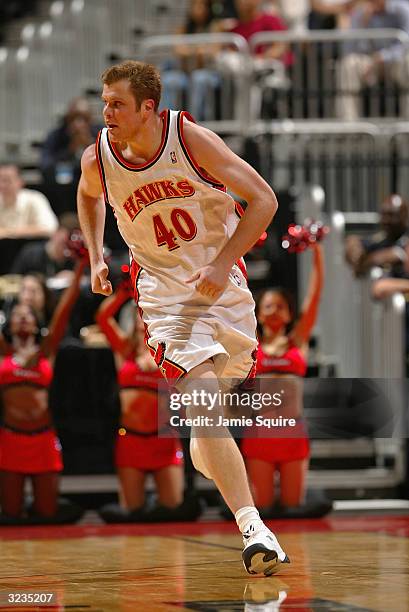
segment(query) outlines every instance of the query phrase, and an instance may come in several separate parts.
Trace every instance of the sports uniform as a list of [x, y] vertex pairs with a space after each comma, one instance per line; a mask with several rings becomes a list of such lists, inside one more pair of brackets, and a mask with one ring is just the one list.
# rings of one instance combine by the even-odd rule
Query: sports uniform
[[226, 192], [225, 187], [198, 166], [188, 148], [183, 135], [183, 123], [191, 118], [187, 113], [167, 110], [160, 113], [163, 123], [162, 142], [154, 158], [144, 164], [136, 165], [124, 159], [110, 139], [106, 129], [101, 130], [96, 143], [97, 158], [105, 199], [114, 208], [119, 230], [130, 249], [132, 257], [131, 271], [134, 282], [135, 296], [147, 328], [147, 342], [162, 373], [169, 379], [178, 380], [193, 368], [208, 359], [213, 357], [217, 377], [245, 379], [253, 369], [256, 348], [254, 302], [247, 285], [242, 261], [233, 266], [226, 288], [217, 300], [200, 295], [193, 286], [185, 282], [194, 272], [211, 262], [233, 234], [239, 221], [234, 201]]
[[[46, 427], [39, 430], [30, 431], [20, 430], [5, 424], [0, 430], [0, 470], [28, 474], [36, 474], [50, 472], [60, 472], [63, 468], [61, 445], [55, 431], [52, 427]], [[38, 388], [48, 389], [52, 381], [53, 371], [49, 361], [41, 355], [36, 364], [28, 367], [21, 365], [15, 361], [12, 355], [7, 355], [0, 364], [0, 388], [4, 389], [16, 385], [26, 385]]]
[[157, 398], [157, 392], [158, 378], [162, 378], [161, 372], [157, 369], [150, 371], [143, 371], [134, 359], [127, 359], [118, 372], [118, 382], [120, 389], [138, 389], [147, 391], [141, 399], [143, 403], [144, 420], [147, 426], [147, 431], [135, 431], [123, 426], [119, 427], [115, 448], [115, 462], [117, 467], [129, 467], [145, 471], [155, 471], [171, 465], [181, 465], [183, 461], [183, 454], [177, 437], [158, 437]]

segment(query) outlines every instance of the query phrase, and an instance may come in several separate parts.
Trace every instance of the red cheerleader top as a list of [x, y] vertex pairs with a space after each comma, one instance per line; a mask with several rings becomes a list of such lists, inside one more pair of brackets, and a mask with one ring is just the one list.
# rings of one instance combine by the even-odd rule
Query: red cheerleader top
[[43, 388], [49, 388], [53, 377], [53, 370], [49, 361], [44, 356], [40, 356], [35, 365], [25, 366], [21, 365], [14, 359], [13, 355], [6, 355], [0, 364], [0, 386], [27, 385]]
[[145, 371], [141, 369], [134, 359], [127, 359], [119, 370], [118, 373], [118, 382], [120, 389], [125, 389], [130, 388], [150, 390], [157, 392], [158, 388], [158, 380], [163, 378], [159, 368], [153, 370]]
[[304, 377], [307, 369], [307, 363], [305, 358], [299, 348], [290, 344], [286, 352], [281, 355], [268, 355], [263, 349], [261, 344], [259, 344], [257, 354], [257, 374], [266, 374], [270, 373], [289, 374]]

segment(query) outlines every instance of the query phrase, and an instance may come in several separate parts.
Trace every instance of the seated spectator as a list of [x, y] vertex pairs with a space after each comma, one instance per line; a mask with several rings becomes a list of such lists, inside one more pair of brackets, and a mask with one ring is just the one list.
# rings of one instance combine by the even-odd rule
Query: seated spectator
[[80, 174], [80, 162], [83, 151], [86, 147], [94, 142], [99, 130], [100, 126], [93, 125], [90, 108], [86, 98], [75, 98], [70, 103], [60, 126], [49, 133], [43, 146], [41, 160], [41, 168], [45, 181], [65, 184], [78, 182]]
[[[229, 31], [240, 35], [248, 41], [256, 33], [264, 32], [285, 31], [287, 27], [279, 13], [264, 12], [262, 9], [262, 4], [261, 0], [235, 0], [236, 8], [238, 15], [238, 23]], [[259, 45], [255, 50], [256, 58], [256, 69], [258, 65], [264, 66], [260, 60], [269, 60], [273, 59], [282, 61], [286, 65], [291, 64], [292, 56], [286, 43], [275, 43], [270, 45]]]
[[406, 300], [405, 317], [405, 334], [404, 338], [406, 358], [406, 377], [409, 377], [409, 244], [407, 244], [405, 250], [406, 258], [402, 266], [401, 274], [393, 276], [386, 274], [382, 277], [372, 283], [371, 291], [374, 298], [380, 300], [386, 300], [395, 294], [400, 293], [404, 294]]
[[[276, 42], [272, 44], [257, 45], [252, 60], [252, 66], [258, 82], [258, 87], [252, 90], [254, 100], [252, 100], [253, 114], [258, 117], [260, 113], [261, 102], [260, 93], [265, 88], [286, 88], [288, 84], [285, 69], [293, 63], [293, 56], [286, 42]], [[288, 30], [286, 25], [278, 13], [263, 12], [261, 0], [235, 0], [238, 17], [236, 25], [228, 31], [241, 36], [248, 42], [254, 34], [262, 32], [275, 32]], [[239, 75], [243, 73], [244, 68], [242, 55], [230, 50], [219, 54], [217, 60], [218, 68], [228, 74]]]
[[58, 222], [49, 202], [43, 194], [35, 190], [23, 188], [23, 182], [18, 167], [12, 164], [2, 164], [0, 168], [0, 239], [9, 238], [47, 238], [56, 230]]
[[361, 0], [311, 0], [311, 12], [309, 16], [309, 28], [317, 30], [326, 29], [334, 29], [339, 28], [344, 29], [348, 27], [350, 23], [350, 19], [349, 15], [351, 11]]
[[[162, 73], [162, 107], [167, 108], [176, 108], [182, 104], [180, 100], [182, 96], [187, 94], [187, 107], [197, 121], [215, 119], [215, 90], [220, 86], [221, 78], [219, 74], [211, 68], [211, 63], [216, 50], [209, 45], [194, 46], [178, 45], [175, 50], [177, 59], [169, 62], [169, 69], [165, 69]], [[186, 23], [177, 33], [182, 34], [199, 34], [211, 31], [212, 13], [210, 0], [190, 0], [189, 10]]]
[[74, 213], [64, 213], [59, 219], [58, 227], [47, 242], [36, 242], [25, 245], [14, 262], [11, 271], [14, 274], [20, 274], [24, 275], [34, 272], [39, 273], [48, 278], [62, 275], [69, 279], [72, 274], [73, 262], [68, 249], [69, 241], [72, 232], [79, 227], [78, 216]]
[[[275, 0], [271, 5], [271, 12], [276, 13], [276, 12], [283, 17], [290, 30], [294, 32], [302, 32], [307, 29], [310, 6], [310, 0], [293, 0], [291, 3], [286, 0]], [[266, 4], [265, 7], [266, 12], [268, 11], [268, 7]]]
[[404, 293], [407, 299], [409, 296], [409, 278], [398, 278], [384, 277], [375, 281], [372, 286], [372, 292], [373, 296], [377, 299], [386, 299], [391, 296], [395, 293]]
[[[387, 74], [388, 78], [406, 90], [408, 81], [409, 57], [406, 45], [397, 39], [389, 40], [383, 38], [376, 40], [352, 40], [345, 44], [346, 54], [340, 61], [338, 73], [338, 80], [339, 96], [337, 102], [337, 116], [343, 120], [358, 120], [362, 114], [360, 107], [360, 93], [363, 87], [367, 86], [371, 87]], [[405, 0], [368, 0], [359, 4], [352, 12], [350, 29], [370, 29], [393, 28], [399, 29], [409, 34], [409, 3]], [[402, 115], [409, 117], [409, 99], [407, 93], [403, 98]]]
[[391, 276], [401, 276], [402, 265], [407, 259], [405, 248], [408, 242], [407, 232], [408, 228], [408, 203], [400, 195], [392, 194], [382, 203], [380, 211], [380, 231], [367, 240], [356, 235], [351, 235], [346, 238], [345, 249], [346, 260], [352, 268], [356, 276], [360, 276], [366, 273], [372, 266], [378, 266], [390, 270]]

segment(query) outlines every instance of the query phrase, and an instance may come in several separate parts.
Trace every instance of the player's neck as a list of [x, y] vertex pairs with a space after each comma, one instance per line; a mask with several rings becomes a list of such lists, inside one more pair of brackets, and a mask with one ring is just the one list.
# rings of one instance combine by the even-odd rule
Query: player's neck
[[163, 121], [160, 115], [154, 114], [143, 124], [134, 140], [131, 140], [126, 143], [127, 154], [136, 160], [143, 160], [147, 161], [153, 158], [158, 150], [162, 141]]

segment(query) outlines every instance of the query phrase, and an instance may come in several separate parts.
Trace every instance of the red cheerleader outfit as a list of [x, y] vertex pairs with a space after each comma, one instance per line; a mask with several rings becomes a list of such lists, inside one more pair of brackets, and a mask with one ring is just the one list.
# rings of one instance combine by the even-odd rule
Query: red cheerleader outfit
[[149, 401], [149, 405], [145, 407], [151, 415], [152, 431], [146, 432], [131, 430], [125, 427], [119, 427], [115, 447], [115, 463], [117, 468], [129, 467], [148, 472], [155, 471], [171, 465], [181, 465], [183, 461], [183, 452], [179, 440], [176, 435], [172, 437], [158, 437], [158, 417], [157, 413], [158, 407], [157, 397], [158, 387], [158, 380], [164, 380], [159, 369], [152, 371], [143, 371], [133, 359], [127, 359], [118, 372], [118, 382], [120, 389], [134, 388], [152, 391], [144, 401]]
[[[0, 429], [0, 470], [28, 474], [27, 475], [61, 471], [63, 467], [61, 448], [60, 442], [53, 427], [48, 426], [39, 430], [27, 431], [14, 428], [5, 424]], [[0, 388], [4, 389], [9, 387], [26, 385], [31, 387], [49, 389], [53, 376], [53, 370], [48, 360], [41, 355], [34, 366], [23, 366], [14, 360], [13, 355], [7, 355], [0, 364]]]
[[[280, 438], [247, 437], [242, 440], [241, 450], [243, 455], [246, 459], [256, 459], [275, 464], [304, 459], [310, 456], [310, 448], [304, 421], [299, 419], [295, 427], [285, 427], [280, 429]], [[259, 344], [257, 355], [257, 374], [267, 374], [271, 373], [284, 374], [290, 374], [296, 376], [304, 377], [307, 369], [306, 361], [299, 348], [294, 345], [290, 344], [287, 351], [281, 356], [267, 355]], [[252, 431], [262, 433], [262, 427], [253, 427]]]

